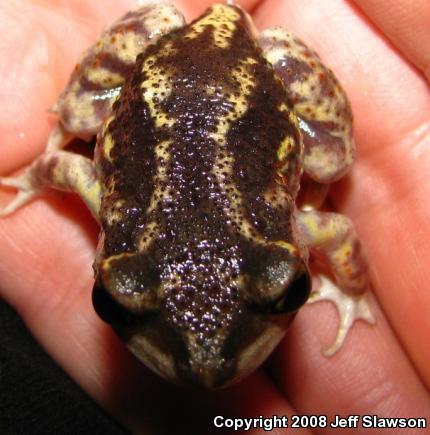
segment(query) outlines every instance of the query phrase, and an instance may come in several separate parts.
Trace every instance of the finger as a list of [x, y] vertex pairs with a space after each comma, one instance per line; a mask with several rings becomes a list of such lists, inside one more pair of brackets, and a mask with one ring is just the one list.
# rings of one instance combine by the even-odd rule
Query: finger
[[394, 2], [387, 0], [355, 0], [355, 2], [361, 9], [401, 52], [430, 80], [430, 3], [426, 0], [402, 0]]
[[[430, 188], [426, 175], [430, 167], [430, 157], [426, 151], [430, 145], [430, 125], [422, 131], [393, 145], [389, 153], [378, 153], [370, 163], [357, 164], [357, 169], [352, 172], [348, 185], [338, 185], [334, 192], [341, 200], [347, 195], [349, 199], [342, 202], [349, 212], [356, 216], [354, 220], [366, 248], [376, 293], [391, 324], [425, 383], [430, 388], [430, 368], [428, 364], [430, 356], [430, 350], [427, 345], [430, 328], [430, 279], [428, 265], [430, 261], [430, 241], [427, 231], [430, 213], [426, 199], [430, 194]], [[367, 198], [365, 204], [361, 203], [360, 198]], [[411, 176], [405, 177], [408, 172]]]
[[428, 392], [419, 379], [385, 319], [383, 313], [374, 306], [378, 324], [373, 327], [360, 322], [354, 325], [342, 349], [332, 357], [326, 358], [321, 353], [321, 347], [330, 344], [335, 334], [336, 315], [333, 308], [326, 304], [305, 307], [299, 314], [297, 319], [288, 333], [287, 338], [277, 349], [273, 359], [273, 379], [278, 382], [287, 399], [297, 410], [299, 414], [310, 415], [328, 415], [332, 421], [335, 415], [376, 415], [398, 417], [429, 417], [430, 401]]

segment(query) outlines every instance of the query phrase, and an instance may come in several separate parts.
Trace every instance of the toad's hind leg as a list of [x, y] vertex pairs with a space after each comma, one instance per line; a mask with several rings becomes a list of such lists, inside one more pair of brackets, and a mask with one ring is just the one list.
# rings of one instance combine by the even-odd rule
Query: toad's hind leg
[[297, 212], [297, 224], [301, 238], [306, 245], [324, 258], [329, 265], [336, 281], [336, 285], [324, 276], [320, 275], [321, 285], [319, 289], [311, 294], [310, 303], [322, 300], [328, 300], [334, 303], [337, 308], [340, 318], [337, 336], [331, 347], [322, 352], [326, 355], [333, 355], [342, 345], [348, 332], [355, 320], [362, 319], [370, 323], [374, 323], [374, 318], [368, 303], [366, 290], [370, 287], [367, 278], [367, 266], [365, 257], [351, 221], [341, 214], [309, 210]]
[[299, 125], [303, 138], [304, 149], [303, 164], [304, 171], [313, 180], [320, 183], [330, 183], [339, 179], [346, 173], [354, 159], [355, 148], [352, 133], [352, 112], [345, 93], [331, 71], [323, 65], [317, 54], [294, 36], [281, 27], [273, 27], [262, 32], [259, 39], [265, 57], [272, 65], [278, 77], [283, 81], [290, 101], [298, 118]]
[[76, 66], [66, 87], [60, 96], [52, 111], [58, 115], [59, 120], [48, 141], [47, 150], [50, 151], [64, 147], [72, 137], [78, 137], [88, 141], [97, 133], [110, 110], [114, 100], [118, 97], [124, 82], [129, 76], [134, 66], [137, 55], [164, 34], [184, 25], [184, 19], [180, 12], [173, 6], [165, 4], [148, 4], [128, 13], [118, 20], [100, 36], [97, 42], [90, 47], [83, 55]]
[[5, 186], [12, 187], [18, 190], [17, 196], [5, 207], [0, 210], [0, 216], [6, 216], [11, 214], [19, 208], [24, 205], [37, 195], [46, 187], [50, 187], [61, 190], [75, 192], [82, 198], [96, 219], [98, 219], [101, 197], [101, 188], [95, 173], [94, 167], [92, 161], [85, 157], [72, 153], [64, 151], [46, 152], [37, 159], [18, 176], [12, 178], [0, 177], [0, 186]]

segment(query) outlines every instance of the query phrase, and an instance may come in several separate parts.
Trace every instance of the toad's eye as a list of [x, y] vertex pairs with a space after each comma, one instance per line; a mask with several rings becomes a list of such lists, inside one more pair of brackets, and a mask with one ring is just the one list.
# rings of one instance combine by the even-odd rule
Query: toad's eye
[[282, 313], [295, 311], [301, 307], [305, 303], [309, 296], [311, 289], [311, 280], [308, 272], [305, 266], [299, 269], [291, 281], [289, 281], [287, 285], [284, 284], [284, 290], [280, 298], [272, 304], [271, 311], [275, 313]]
[[102, 281], [99, 277], [95, 283], [93, 289], [92, 298], [94, 309], [101, 319], [113, 326], [126, 325], [134, 323], [136, 319], [132, 314], [112, 297], [103, 285]]
[[292, 312], [297, 310], [305, 303], [309, 296], [311, 289], [311, 281], [309, 273], [306, 266], [301, 258], [292, 256], [283, 250], [277, 249], [266, 249], [260, 256], [258, 263], [254, 258], [245, 263], [245, 276], [247, 277], [241, 289], [246, 300], [252, 305], [263, 311], [275, 314]]

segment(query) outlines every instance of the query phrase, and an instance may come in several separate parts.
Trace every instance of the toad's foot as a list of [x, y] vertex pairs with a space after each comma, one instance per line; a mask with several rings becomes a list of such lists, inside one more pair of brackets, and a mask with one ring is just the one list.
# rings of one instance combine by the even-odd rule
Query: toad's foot
[[14, 188], [18, 190], [18, 192], [14, 199], [4, 207], [0, 209], [0, 217], [7, 216], [13, 213], [18, 209], [29, 202], [33, 197], [37, 196], [40, 192], [40, 188], [34, 187], [28, 174], [28, 169], [20, 175], [16, 177], [12, 178], [4, 177], [0, 177], [0, 186], [5, 186]]
[[367, 297], [367, 292], [356, 295], [352, 295], [344, 292], [340, 289], [330, 280], [326, 276], [318, 275], [318, 277], [321, 282], [319, 289], [312, 293], [307, 303], [313, 303], [324, 300], [333, 302], [337, 309], [339, 316], [339, 324], [336, 337], [332, 345], [328, 348], [322, 350], [323, 355], [330, 356], [337, 352], [342, 345], [349, 330], [356, 320], [361, 319], [371, 324], [375, 324], [375, 318], [371, 310]]

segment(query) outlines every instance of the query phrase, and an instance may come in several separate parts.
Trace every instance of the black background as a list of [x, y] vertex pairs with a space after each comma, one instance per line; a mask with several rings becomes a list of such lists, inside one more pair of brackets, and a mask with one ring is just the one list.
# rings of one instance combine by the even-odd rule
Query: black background
[[93, 434], [120, 435], [129, 433], [111, 418], [82, 391], [53, 361], [40, 347], [28, 331], [16, 312], [5, 303], [0, 300], [0, 431], [1, 435], [18, 434], [84, 434], [89, 433]]

